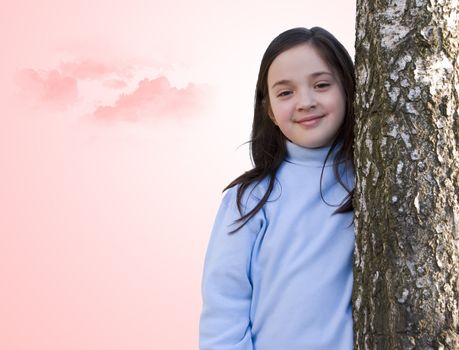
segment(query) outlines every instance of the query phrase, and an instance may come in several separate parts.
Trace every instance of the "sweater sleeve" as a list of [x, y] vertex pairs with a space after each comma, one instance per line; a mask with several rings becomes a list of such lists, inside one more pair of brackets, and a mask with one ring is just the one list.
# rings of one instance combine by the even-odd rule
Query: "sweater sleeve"
[[250, 310], [252, 294], [252, 286], [249, 273], [252, 248], [258, 233], [264, 227], [261, 211], [236, 233], [228, 234], [239, 225], [233, 222], [240, 217], [236, 202], [236, 187], [233, 187], [225, 194], [217, 214], [212, 231], [205, 259], [202, 287], [203, 306], [200, 321], [200, 333], [199, 338], [200, 350], [253, 350], [250, 319]]

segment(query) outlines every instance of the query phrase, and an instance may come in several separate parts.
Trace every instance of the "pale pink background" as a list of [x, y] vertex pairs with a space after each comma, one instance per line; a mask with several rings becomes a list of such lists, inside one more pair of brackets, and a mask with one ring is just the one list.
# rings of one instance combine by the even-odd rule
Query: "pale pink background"
[[353, 54], [355, 10], [353, 1], [273, 1], [205, 0], [193, 1], [41, 0], [37, 1], [5, 0], [0, 11], [0, 77], [1, 124], [0, 129], [0, 350], [197, 349], [201, 274], [206, 246], [223, 187], [250, 165], [247, 146], [237, 147], [249, 139], [255, 81], [261, 54], [274, 36], [291, 27], [321, 25], [335, 34]]

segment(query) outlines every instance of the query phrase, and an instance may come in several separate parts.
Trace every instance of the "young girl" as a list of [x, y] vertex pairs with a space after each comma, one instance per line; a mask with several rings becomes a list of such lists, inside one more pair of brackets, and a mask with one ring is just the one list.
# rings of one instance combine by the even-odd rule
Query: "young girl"
[[202, 286], [203, 306], [200, 323], [200, 350], [301, 350], [349, 350], [353, 348], [353, 330], [351, 301], [352, 287], [352, 262], [354, 243], [352, 196], [353, 192], [353, 99], [355, 82], [352, 60], [343, 46], [326, 30], [316, 27], [311, 29], [295, 28], [282, 33], [271, 42], [262, 59], [257, 84], [251, 144], [251, 154], [254, 168], [229, 183], [216, 218], [206, 256]]

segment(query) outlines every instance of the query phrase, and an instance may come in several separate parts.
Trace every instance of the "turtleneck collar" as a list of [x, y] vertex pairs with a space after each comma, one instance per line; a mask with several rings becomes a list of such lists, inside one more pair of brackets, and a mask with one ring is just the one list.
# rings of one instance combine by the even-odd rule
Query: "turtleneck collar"
[[[287, 152], [286, 161], [292, 163], [306, 166], [315, 167], [322, 167], [324, 163], [326, 157], [331, 147], [330, 146], [318, 148], [306, 148], [293, 143], [286, 139], [286, 144]], [[327, 160], [326, 166], [333, 166], [334, 151]]]

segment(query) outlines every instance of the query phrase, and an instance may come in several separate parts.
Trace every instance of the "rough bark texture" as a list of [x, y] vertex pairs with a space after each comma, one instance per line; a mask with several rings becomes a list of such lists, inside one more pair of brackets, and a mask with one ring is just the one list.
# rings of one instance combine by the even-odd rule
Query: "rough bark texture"
[[353, 310], [356, 349], [459, 349], [458, 285], [459, 239], [459, 59], [459, 6], [457, 0], [357, 0], [356, 70], [357, 74], [356, 117], [356, 187], [355, 200], [356, 248], [355, 252]]

